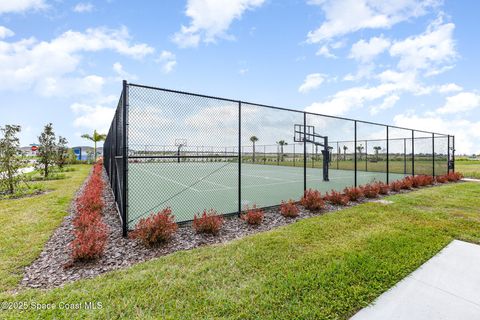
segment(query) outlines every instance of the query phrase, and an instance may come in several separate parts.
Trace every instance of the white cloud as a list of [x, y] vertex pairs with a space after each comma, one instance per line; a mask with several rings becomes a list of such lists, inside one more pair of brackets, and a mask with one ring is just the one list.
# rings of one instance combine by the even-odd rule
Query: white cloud
[[304, 81], [298, 90], [301, 93], [306, 93], [319, 87], [325, 80], [326, 75], [319, 73], [313, 73], [315, 74], [311, 74], [307, 75]]
[[[27, 90], [33, 87], [38, 90], [45, 86], [45, 79], [49, 80], [49, 85], [57, 87], [62, 86], [61, 82], [67, 81], [71, 74], [77, 71], [82, 59], [81, 52], [97, 52], [103, 50], [112, 50], [118, 53], [135, 58], [142, 58], [155, 50], [146, 44], [130, 44], [130, 38], [127, 28], [123, 27], [119, 29], [91, 28], [84, 32], [68, 31], [49, 41], [39, 41], [34, 38], [22, 39], [15, 42], [0, 41], [0, 80], [3, 84], [0, 90]], [[58, 90], [47, 90], [47, 92], [58, 92]]]
[[92, 95], [100, 95], [104, 86], [106, 81], [103, 77], [95, 75], [91, 75], [83, 77], [72, 77], [68, 78], [62, 77], [58, 78], [50, 77], [45, 78], [37, 84], [36, 88], [37, 92], [47, 97], [56, 96]]
[[466, 112], [474, 109], [480, 107], [480, 95], [472, 92], [461, 92], [456, 95], [452, 96], [446, 98], [446, 101], [443, 107], [437, 109], [437, 112], [441, 114], [449, 114]]
[[361, 40], [352, 45], [351, 51], [349, 57], [362, 62], [368, 62], [372, 60], [378, 55], [385, 51], [388, 47], [389, 48], [391, 43], [389, 39], [386, 39], [382, 36], [378, 37], [373, 37], [368, 40], [370, 41]]
[[319, 48], [319, 49], [316, 53], [316, 55], [322, 56], [328, 58], [337, 58], [337, 56], [331, 53], [331, 52], [328, 45], [324, 45]]
[[215, 42], [217, 38], [232, 38], [226, 33], [234, 19], [240, 19], [244, 12], [248, 10], [252, 10], [262, 5], [265, 0], [231, 0], [227, 1], [219, 0], [188, 0], [185, 13], [191, 20], [190, 25], [186, 26], [182, 25], [180, 31], [174, 34], [172, 39], [179, 47], [196, 47], [202, 41], [207, 43], [211, 42]]
[[[381, 83], [375, 86], [361, 86], [353, 87], [343, 90], [337, 92], [324, 101], [313, 103], [305, 109], [311, 112], [334, 115], [343, 115], [347, 113], [352, 109], [365, 107], [366, 104], [373, 102], [378, 99], [384, 98], [391, 96], [382, 107], [387, 107], [397, 101], [401, 93], [408, 92], [417, 95], [425, 94], [431, 91], [432, 88], [423, 86], [417, 81], [415, 72], [398, 72], [390, 70], [386, 70], [377, 76]], [[354, 78], [351, 74], [346, 76]], [[374, 108], [376, 109], [384, 103]]]
[[45, 9], [47, 6], [44, 0], [4, 0], [0, 2], [0, 14], [9, 13], [19, 13], [31, 10], [38, 10]]
[[162, 64], [162, 71], [166, 74], [170, 73], [173, 70], [177, 63], [175, 54], [169, 51], [165, 50], [161, 52], [159, 57], [155, 60], [157, 63]]
[[336, 93], [326, 101], [313, 103], [304, 110], [315, 113], [334, 115], [343, 115], [350, 111], [353, 108], [359, 108], [363, 107], [365, 103], [376, 100], [394, 92], [398, 87], [394, 84], [382, 84], [375, 87], [369, 87], [365, 86], [361, 87], [353, 87]]
[[242, 75], [246, 75], [244, 74], [248, 73], [249, 69], [247, 68], [243, 68], [239, 70], [239, 74]]
[[129, 80], [136, 80], [137, 78], [138, 77], [132, 74], [131, 74], [124, 70], [123, 66], [119, 62], [115, 62], [112, 67], [114, 71], [118, 76], [115, 80], [119, 81], [128, 79]]
[[319, 5], [324, 13], [325, 17], [325, 21], [315, 30], [309, 32], [307, 36], [307, 42], [312, 43], [318, 43], [328, 41], [339, 36], [365, 29], [389, 28], [398, 23], [413, 17], [417, 17], [426, 14], [428, 9], [437, 5], [441, 1], [433, 0], [420, 1], [414, 0], [399, 0], [389, 1], [367, 0], [318, 0], [314, 1], [309, 1], [310, 4]]
[[454, 83], [450, 83], [439, 86], [438, 87], [438, 92], [443, 93], [447, 93], [461, 91], [464, 89], [462, 87]]
[[436, 74], [434, 70], [441, 64], [451, 62], [457, 55], [455, 48], [453, 37], [453, 31], [456, 26], [452, 23], [443, 23], [442, 18], [440, 17], [429, 25], [426, 31], [420, 35], [412, 36], [400, 41], [395, 42], [390, 49], [390, 53], [392, 57], [399, 57], [398, 68], [402, 70], [415, 69], [427, 69], [427, 74], [430, 73]]
[[13, 36], [15, 33], [11, 30], [3, 26], [0, 26], [0, 39], [2, 39]]
[[344, 76], [343, 80], [346, 81], [357, 81], [361, 80], [365, 78], [370, 78], [375, 68], [375, 66], [372, 62], [367, 64], [361, 64], [358, 68], [356, 74], [352, 74], [350, 73]]
[[80, 13], [84, 13], [93, 11], [94, 7], [93, 4], [89, 3], [77, 3], [73, 9], [74, 12]]
[[372, 115], [376, 115], [377, 114], [381, 111], [392, 108], [400, 98], [398, 95], [394, 94], [393, 95], [387, 96], [380, 105], [375, 105], [371, 107], [370, 108], [370, 112]]
[[449, 119], [445, 120], [437, 115], [429, 115], [421, 116], [414, 113], [398, 114], [394, 118], [394, 124], [398, 126], [412, 128], [420, 128], [423, 130], [447, 134], [455, 135], [455, 142], [456, 154], [480, 154], [480, 121], [475, 122], [473, 121], [462, 119]]
[[94, 106], [85, 104], [77, 103], [73, 103], [70, 107], [76, 117], [74, 121], [74, 125], [75, 127], [88, 129], [92, 131], [95, 129], [103, 133], [107, 133], [115, 112], [115, 108], [110, 108], [99, 105]]

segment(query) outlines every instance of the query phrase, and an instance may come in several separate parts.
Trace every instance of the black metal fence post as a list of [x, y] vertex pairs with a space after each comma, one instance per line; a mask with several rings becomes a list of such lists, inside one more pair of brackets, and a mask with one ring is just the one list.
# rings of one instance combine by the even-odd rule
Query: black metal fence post
[[452, 150], [452, 172], [455, 172], [455, 136], [452, 136], [452, 145], [453, 143]]
[[415, 143], [414, 130], [412, 130], [412, 176], [416, 175], [415, 174]]
[[357, 122], [355, 119], [354, 124], [354, 186], [357, 187]]
[[242, 211], [242, 204], [241, 183], [241, 166], [242, 158], [241, 133], [241, 101], [239, 101], [238, 104], [238, 114], [239, 112], [238, 119], [238, 215], [240, 215]]
[[366, 150], [365, 155], [365, 171], [368, 172], [368, 140], [365, 140], [365, 152]]
[[386, 182], [388, 185], [389, 181], [389, 126], [386, 126], [386, 172], [387, 170], [386, 177]]
[[435, 177], [435, 135], [436, 134], [432, 133], [432, 176]]
[[307, 182], [306, 178], [307, 174], [306, 175], [307, 167], [307, 156], [306, 133], [306, 129], [307, 121], [306, 119], [307, 115], [304, 111], [304, 120], [303, 133], [304, 151], [304, 193], [307, 189]]
[[450, 135], [448, 135], [447, 138], [447, 174], [451, 173], [450, 172]]
[[407, 153], [406, 146], [406, 138], [402, 139], [404, 140], [404, 175], [406, 175], [407, 171], [407, 158], [406, 151]]
[[128, 216], [127, 212], [128, 208], [127, 201], [127, 194], [128, 190], [127, 183], [128, 173], [127, 171], [128, 161], [127, 130], [127, 117], [128, 95], [128, 85], [126, 80], [123, 80], [123, 99], [122, 103], [123, 121], [123, 125], [122, 132], [123, 130], [122, 153], [123, 169], [122, 176], [123, 174], [122, 195], [122, 223], [123, 221], [122, 229], [122, 233], [125, 238], [128, 233]]

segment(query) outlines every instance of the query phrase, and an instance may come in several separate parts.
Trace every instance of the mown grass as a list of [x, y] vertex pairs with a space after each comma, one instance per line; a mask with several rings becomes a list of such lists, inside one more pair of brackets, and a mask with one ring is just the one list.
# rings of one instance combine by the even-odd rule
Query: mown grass
[[0, 200], [0, 291], [13, 289], [21, 279], [23, 268], [37, 258], [47, 240], [66, 214], [73, 196], [88, 174], [91, 166], [87, 165], [74, 165], [77, 170], [65, 173], [65, 179], [59, 180], [45, 181], [41, 184], [48, 192], [44, 194], [16, 199], [10, 199]]
[[[27, 290], [17, 295], [0, 294], [0, 300], [56, 304], [57, 309], [40, 311], [30, 310], [23, 312], [12, 310], [2, 314], [6, 318], [67, 318], [72, 319], [95, 318], [119, 318], [212, 319], [216, 318], [239, 319], [347, 319], [434, 255], [454, 238], [480, 243], [480, 183], [457, 183], [389, 197], [393, 204], [369, 203], [301, 221], [290, 225], [221, 245], [205, 247], [176, 253], [140, 264], [128, 269], [110, 273], [90, 280], [84, 280], [49, 291]], [[59, 310], [59, 303], [82, 303], [86, 301], [102, 302], [102, 308], [94, 310]]]
[[467, 160], [463, 161], [456, 161], [455, 163], [455, 167], [456, 171], [461, 172], [465, 177], [474, 178], [480, 179], [480, 160]]

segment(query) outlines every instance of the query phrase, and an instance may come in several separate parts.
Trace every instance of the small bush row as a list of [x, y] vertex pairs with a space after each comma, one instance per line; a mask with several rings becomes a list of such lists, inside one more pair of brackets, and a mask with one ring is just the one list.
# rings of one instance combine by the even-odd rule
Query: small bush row
[[[365, 198], [376, 198], [380, 195], [386, 195], [390, 192], [397, 192], [434, 184], [460, 180], [462, 176], [455, 172], [435, 178], [427, 175], [408, 176], [401, 180], [394, 181], [389, 184], [382, 182], [374, 182], [358, 187], [346, 187], [341, 193], [334, 190], [327, 192], [323, 198], [319, 190], [307, 189], [300, 200], [300, 204], [308, 210], [316, 212], [325, 208], [325, 203], [344, 206], [351, 201], [355, 202]], [[147, 246], [154, 246], [169, 241], [174, 235], [178, 228], [170, 207], [139, 221], [130, 236], [139, 239]], [[195, 215], [192, 226], [195, 232], [216, 235], [218, 234], [224, 222], [223, 216], [217, 213], [215, 209], [204, 210], [202, 214]], [[239, 217], [249, 225], [258, 225], [262, 223], [265, 215], [263, 210], [254, 205], [251, 209], [246, 207], [245, 212]], [[82, 201], [89, 197], [93, 201], [79, 202], [79, 206], [87, 212], [94, 212], [102, 206], [102, 202], [96, 202], [98, 190], [92, 188]], [[296, 202], [291, 199], [287, 201], [282, 201], [279, 210], [281, 215], [288, 218], [293, 218], [299, 216], [300, 212]], [[84, 228], [94, 220], [97, 224], [98, 218], [86, 214], [77, 221], [79, 231]]]
[[93, 167], [93, 171], [82, 192], [76, 201], [77, 215], [73, 221], [73, 231], [74, 239], [70, 244], [72, 250], [71, 254], [73, 261], [86, 261], [95, 259], [99, 257], [103, 254], [107, 240], [108, 231], [107, 226], [102, 220], [102, 210], [104, 205], [102, 196], [104, 188], [104, 183], [102, 177], [102, 164], [99, 160]]

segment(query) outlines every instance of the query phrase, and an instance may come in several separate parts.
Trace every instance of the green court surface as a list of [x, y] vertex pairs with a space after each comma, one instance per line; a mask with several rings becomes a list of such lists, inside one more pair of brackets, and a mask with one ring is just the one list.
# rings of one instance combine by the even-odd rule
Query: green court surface
[[[157, 162], [158, 163], [129, 163], [128, 174], [129, 191], [128, 196], [128, 214], [129, 228], [133, 228], [140, 218], [167, 207], [171, 208], [178, 222], [192, 220], [195, 214], [214, 207], [220, 213], [232, 213], [238, 211], [238, 163], [232, 162]], [[241, 164], [241, 189], [242, 209], [255, 204], [259, 207], [279, 205], [281, 201], [291, 199], [298, 200], [303, 192], [303, 167], [295, 167], [253, 164]], [[323, 181], [322, 169], [316, 168], [307, 168], [307, 188], [313, 188], [325, 192], [332, 190], [342, 191], [346, 186], [354, 186], [354, 171], [329, 169], [329, 181]], [[358, 186], [374, 181], [386, 181], [386, 173], [358, 171], [357, 176]], [[403, 178], [403, 174], [390, 173], [390, 181]]]

